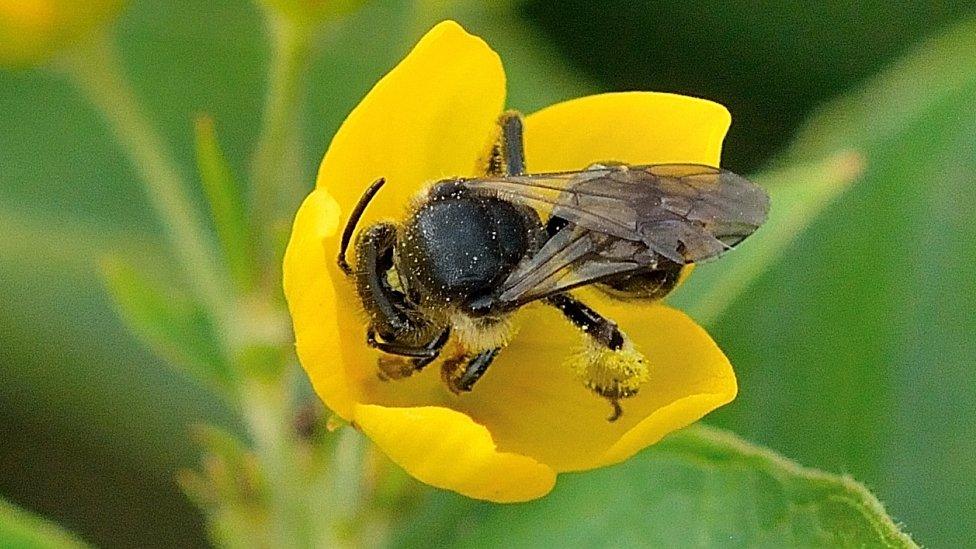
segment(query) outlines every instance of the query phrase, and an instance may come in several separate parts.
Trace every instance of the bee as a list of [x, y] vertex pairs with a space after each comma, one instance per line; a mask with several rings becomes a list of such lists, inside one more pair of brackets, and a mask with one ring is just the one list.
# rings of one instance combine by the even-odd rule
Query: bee
[[521, 114], [509, 110], [499, 118], [499, 138], [490, 151], [484, 177], [443, 179], [430, 184], [420, 194], [402, 223], [378, 222], [362, 229], [355, 240], [355, 268], [347, 261], [347, 252], [363, 212], [386, 181], [381, 178], [367, 188], [344, 226], [337, 264], [354, 281], [359, 298], [369, 317], [366, 342], [383, 353], [377, 362], [381, 378], [397, 379], [412, 375], [437, 360], [452, 334], [459, 350], [441, 362], [441, 375], [447, 387], [456, 394], [470, 391], [513, 336], [511, 314], [529, 303], [540, 302], [555, 308], [583, 333], [587, 351], [574, 365], [585, 386], [612, 404], [611, 422], [621, 416], [620, 400], [634, 396], [648, 376], [646, 361], [616, 324], [570, 293], [575, 287], [592, 286], [618, 299], [655, 302], [674, 289], [684, 266], [719, 256], [752, 234], [767, 219], [769, 196], [757, 185], [729, 171], [697, 164], [630, 165], [608, 161], [571, 172], [526, 173]]

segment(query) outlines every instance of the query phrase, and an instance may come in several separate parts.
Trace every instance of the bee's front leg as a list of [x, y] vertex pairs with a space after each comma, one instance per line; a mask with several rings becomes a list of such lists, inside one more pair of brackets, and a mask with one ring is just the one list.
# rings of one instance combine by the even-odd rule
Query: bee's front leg
[[378, 365], [380, 369], [380, 377], [385, 380], [406, 378], [421, 370], [437, 358], [450, 336], [450, 328], [444, 329], [438, 337], [429, 343], [423, 346], [406, 345], [393, 342], [387, 342], [379, 340], [374, 329], [370, 327], [367, 331], [367, 344], [372, 347], [384, 352], [386, 354], [378, 359]]
[[497, 347], [474, 354], [468, 353], [461, 353], [445, 360], [441, 367], [442, 378], [449, 389], [455, 394], [471, 391], [475, 383], [482, 377], [501, 349]]

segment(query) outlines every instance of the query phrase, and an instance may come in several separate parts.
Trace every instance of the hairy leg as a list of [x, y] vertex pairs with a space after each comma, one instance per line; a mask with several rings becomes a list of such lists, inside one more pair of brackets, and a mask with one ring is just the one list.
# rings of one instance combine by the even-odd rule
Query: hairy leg
[[567, 294], [558, 294], [546, 299], [546, 303], [558, 309], [566, 318], [583, 332], [585, 345], [582, 352], [572, 358], [571, 366], [586, 387], [609, 401], [613, 409], [608, 421], [616, 421], [622, 414], [620, 400], [634, 396], [648, 377], [648, 370], [643, 356], [618, 328], [615, 322], [605, 318], [587, 305]]
[[500, 116], [498, 122], [501, 132], [498, 142], [493, 146], [487, 169], [488, 176], [507, 176], [522, 175], [526, 172], [523, 133], [523, 127], [521, 114], [511, 109]]
[[475, 383], [482, 377], [501, 349], [497, 347], [483, 351], [477, 354], [463, 353], [445, 360], [442, 366], [442, 378], [450, 390], [455, 394], [471, 391]]

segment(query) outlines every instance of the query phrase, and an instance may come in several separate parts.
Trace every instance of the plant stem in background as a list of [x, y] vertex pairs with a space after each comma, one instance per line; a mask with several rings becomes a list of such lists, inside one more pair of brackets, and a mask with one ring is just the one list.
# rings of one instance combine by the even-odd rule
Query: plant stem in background
[[58, 65], [74, 82], [87, 98], [101, 113], [146, 185], [150, 201], [160, 218], [169, 240], [195, 294], [205, 305], [218, 322], [224, 322], [228, 318], [232, 295], [216, 260], [217, 256], [193, 202], [187, 193], [188, 183], [178, 167], [167, 152], [164, 142], [149, 122], [137, 98], [123, 75], [118, 54], [106, 36], [101, 36], [79, 46], [64, 57]]
[[304, 520], [305, 515], [301, 469], [295, 461], [297, 454], [296, 442], [292, 428], [294, 416], [293, 399], [288, 383], [283, 380], [276, 380], [269, 383], [254, 381], [245, 384], [240, 393], [240, 410], [245, 420], [253, 442], [253, 448], [264, 475], [268, 480], [268, 512], [270, 520], [269, 538], [278, 547], [298, 547], [303, 545], [302, 540], [308, 540], [308, 530]]
[[252, 204], [257, 226], [263, 227], [262, 261], [275, 267], [266, 271], [277, 285], [279, 253], [276, 237], [283, 206], [294, 207], [293, 203], [302, 193], [300, 177], [295, 170], [295, 162], [291, 162], [296, 151], [291, 150], [297, 138], [296, 126], [304, 79], [311, 55], [314, 27], [281, 15], [269, 9], [265, 9], [266, 20], [272, 44], [272, 53], [263, 123], [254, 154], [252, 180]]

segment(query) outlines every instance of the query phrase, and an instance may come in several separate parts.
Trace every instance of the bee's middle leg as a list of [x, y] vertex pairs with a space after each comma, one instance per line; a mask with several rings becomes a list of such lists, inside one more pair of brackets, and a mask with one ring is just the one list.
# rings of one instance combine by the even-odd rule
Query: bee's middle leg
[[458, 394], [471, 391], [475, 383], [482, 377], [501, 349], [497, 347], [474, 354], [468, 353], [461, 353], [444, 361], [441, 372], [444, 382], [453, 393]]

